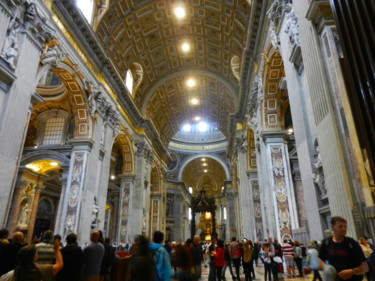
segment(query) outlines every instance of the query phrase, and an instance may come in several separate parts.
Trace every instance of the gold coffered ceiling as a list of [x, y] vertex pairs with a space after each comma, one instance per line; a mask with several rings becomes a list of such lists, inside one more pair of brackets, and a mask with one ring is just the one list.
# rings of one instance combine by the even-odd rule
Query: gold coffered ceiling
[[[234, 113], [237, 106], [238, 81], [234, 75], [231, 66], [232, 57], [236, 56], [241, 59], [245, 43], [248, 18], [250, 14], [250, 7], [247, 1], [232, 0], [222, 1], [187, 0], [178, 2], [172, 1], [148, 1], [112, 0], [108, 11], [98, 26], [96, 32], [104, 47], [114, 63], [121, 76], [125, 79], [126, 71], [136, 64], [141, 66], [143, 70], [143, 79], [133, 96], [136, 104], [144, 116], [151, 118], [161, 137], [164, 144], [167, 144], [184, 122], [191, 121], [192, 116], [199, 114], [208, 121], [216, 122], [223, 133], [227, 135], [228, 119], [228, 113]], [[182, 4], [186, 10], [186, 18], [177, 20], [172, 10], [178, 4]], [[184, 81], [191, 76], [197, 78], [197, 86], [192, 89], [186, 89]], [[181, 44], [188, 41], [191, 47], [190, 52], [184, 53], [181, 49]], [[196, 96], [200, 101], [200, 105], [192, 106], [189, 102], [190, 96]]]
[[[187, 164], [182, 173], [181, 180], [185, 183], [186, 187], [193, 187], [193, 196], [199, 195], [200, 191], [203, 190], [205, 191], [207, 196], [218, 196], [222, 194], [222, 188], [224, 185], [224, 181], [226, 178], [225, 170], [224, 169], [219, 162], [211, 158], [197, 158], [193, 160], [188, 164]], [[201, 161], [203, 159], [206, 161]]]

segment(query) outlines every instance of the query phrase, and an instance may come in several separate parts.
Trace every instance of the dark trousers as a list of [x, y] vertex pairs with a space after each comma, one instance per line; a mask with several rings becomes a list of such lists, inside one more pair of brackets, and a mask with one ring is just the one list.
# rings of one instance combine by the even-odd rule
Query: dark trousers
[[222, 279], [222, 271], [223, 267], [216, 267], [216, 271], [217, 281], [221, 281]]
[[278, 279], [279, 265], [275, 262], [272, 260], [271, 262], [271, 266], [272, 274], [274, 279]]
[[267, 281], [267, 274], [269, 278], [269, 281], [271, 281], [272, 277], [271, 279], [271, 271], [272, 265], [265, 262], [264, 265], [264, 281]]
[[222, 274], [223, 279], [225, 279], [225, 274], [226, 268], [230, 267], [229, 268], [230, 273], [232, 277], [233, 278], [234, 278], [234, 274], [233, 273], [231, 261], [229, 260], [228, 262], [227, 260], [223, 269]]
[[240, 258], [235, 258], [237, 259], [232, 259], [233, 263], [234, 268], [235, 266], [236, 272], [236, 276], [239, 281], [240, 277], [240, 260], [241, 262]]
[[315, 281], [317, 279], [320, 281], [322, 281], [322, 278], [320, 274], [318, 269], [313, 269], [314, 274], [313, 281]]
[[295, 261], [298, 271], [299, 271], [299, 275], [301, 276], [303, 275], [302, 268], [302, 258], [298, 257], [294, 259], [296, 260]]
[[252, 281], [251, 274], [251, 263], [250, 261], [248, 262], [243, 262], [243, 267], [245, 275], [245, 281]]
[[216, 271], [214, 265], [210, 263], [209, 268], [209, 272], [208, 281], [216, 281]]
[[251, 274], [252, 278], [256, 279], [254, 278], [257, 278], [255, 276], [254, 263], [254, 259], [251, 259], [250, 264], [250, 272], [252, 275]]

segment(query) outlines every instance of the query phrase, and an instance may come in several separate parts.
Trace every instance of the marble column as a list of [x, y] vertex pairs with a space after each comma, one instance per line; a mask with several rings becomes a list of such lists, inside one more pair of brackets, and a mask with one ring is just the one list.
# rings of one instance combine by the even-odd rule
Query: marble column
[[247, 137], [242, 137], [242, 133], [237, 139], [237, 173], [239, 181], [238, 192], [239, 211], [241, 220], [240, 227], [241, 238], [246, 238], [254, 241], [254, 235], [255, 223], [253, 214], [254, 210], [253, 202], [251, 199], [253, 195], [251, 190], [247, 173], [248, 164], [247, 161], [247, 154], [248, 146]]
[[26, 240], [29, 244], [32, 241], [33, 237], [32, 238], [35, 225], [36, 218], [38, 210], [40, 195], [43, 188], [42, 187], [39, 183], [34, 189], [35, 189], [35, 191], [32, 206], [29, 220], [29, 224], [27, 234]]
[[231, 188], [230, 188], [226, 190], [226, 194], [228, 207], [227, 214], [227, 219], [228, 223], [229, 231], [228, 231], [230, 239], [233, 237], [238, 237], [238, 233], [236, 225], [236, 217], [237, 217], [236, 213], [236, 208], [234, 200], [235, 198], [235, 193], [233, 189]]
[[333, 216], [339, 215], [347, 219], [348, 223], [348, 227], [347, 232], [349, 236], [356, 237], [356, 228], [353, 216], [353, 194], [350, 193], [352, 183], [349, 177], [343, 149], [342, 134], [338, 125], [340, 121], [335, 113], [335, 101], [332, 97], [331, 89], [324, 60], [324, 55], [323, 48], [325, 44], [319, 33], [320, 29], [324, 24], [315, 26], [306, 16], [309, 12], [310, 7], [315, 1], [302, 1], [297, 5], [293, 6], [295, 13], [298, 18], [299, 28], [299, 37], [306, 76], [308, 92], [311, 100], [316, 128], [317, 137], [321, 154], [322, 164], [325, 177], [325, 181], [331, 214]]
[[118, 210], [117, 233], [117, 238], [119, 242], [123, 241], [128, 242], [133, 241], [134, 237], [129, 237], [129, 228], [130, 224], [129, 219], [129, 211], [130, 199], [132, 196], [131, 191], [135, 192], [134, 189], [135, 175], [130, 175], [124, 174], [120, 176], [120, 180], [121, 184], [120, 191], [120, 201]]
[[143, 137], [139, 137], [139, 138], [135, 143], [136, 148], [135, 165], [135, 183], [131, 187], [130, 193], [129, 216], [129, 225], [128, 240], [134, 240], [135, 236], [142, 233], [146, 234], [146, 228], [148, 220], [149, 214], [147, 209], [149, 201], [149, 193], [150, 173], [147, 161], [147, 157], [149, 157], [150, 153], [150, 149], [147, 142]]
[[181, 194], [174, 194], [173, 208], [174, 216], [175, 222], [174, 220], [173, 229], [174, 237], [172, 238], [176, 241], [183, 241], [183, 216], [184, 218], [183, 209], [183, 199]]
[[161, 231], [160, 226], [161, 220], [160, 218], [161, 214], [160, 209], [161, 211], [161, 195], [159, 194], [152, 194], [150, 198], [150, 224], [149, 237], [152, 237], [153, 233], [158, 230]]
[[[90, 199], [86, 197], [85, 184], [88, 161], [92, 143], [90, 142], [80, 141], [82, 142], [76, 142], [72, 152], [66, 189], [64, 196], [64, 203], [63, 212], [61, 217], [60, 230], [61, 235], [64, 237], [71, 232], [78, 233], [78, 238], [80, 243], [88, 242], [90, 229], [87, 225], [90, 225], [95, 217], [96, 213], [90, 213], [82, 211], [82, 205]], [[86, 227], [83, 227], [85, 222]], [[84, 213], [83, 218], [82, 213]], [[94, 207], [94, 209], [98, 207]]]
[[[49, 40], [52, 30], [47, 26], [46, 22], [41, 20], [37, 14], [30, 14], [26, 17], [26, 8], [23, 1], [1, 1], [0, 6], [0, 96], [0, 179], [2, 187], [2, 191], [0, 195], [0, 224], [4, 226], [7, 224], [7, 220], [10, 209], [16, 181], [17, 179], [17, 172], [23, 148], [30, 115], [30, 105], [34, 92], [36, 83], [35, 79], [37, 72], [43, 43]], [[48, 15], [51, 13], [47, 11], [43, 11]], [[14, 127], [10, 124], [18, 124]], [[30, 32], [34, 30], [37, 32]]]
[[16, 185], [15, 191], [13, 197], [12, 203], [12, 207], [10, 211], [7, 227], [7, 228], [11, 234], [15, 231], [17, 223], [18, 215], [20, 211], [20, 209], [21, 199], [24, 191], [28, 184], [28, 182], [23, 180], [19, 180]]
[[292, 180], [290, 164], [287, 143], [284, 139], [284, 134], [287, 132], [282, 131], [278, 132], [262, 132], [265, 144], [267, 156], [267, 173], [270, 180], [270, 197], [268, 202], [273, 205], [274, 216], [276, 225], [276, 233], [277, 237], [281, 242], [284, 238], [291, 239], [292, 237], [292, 230], [299, 227], [298, 222], [297, 211], [293, 184]]
[[54, 229], [54, 233], [63, 233], [63, 229], [60, 229], [61, 225], [61, 219], [63, 214], [63, 210], [65, 203], [65, 197], [68, 179], [69, 173], [69, 167], [67, 167], [63, 169], [63, 170], [61, 182], [62, 185], [61, 190], [61, 194], [59, 202], [59, 204], [56, 216], [56, 220]]
[[253, 241], [258, 241], [256, 240], [267, 238], [264, 235], [263, 228], [264, 228], [263, 224], [262, 203], [262, 199], [260, 195], [259, 185], [258, 178], [258, 172], [257, 170], [253, 170], [248, 172], [249, 179], [251, 191], [252, 191], [252, 203], [254, 207], [253, 210], [253, 214], [250, 215], [254, 218], [255, 226], [253, 229]]

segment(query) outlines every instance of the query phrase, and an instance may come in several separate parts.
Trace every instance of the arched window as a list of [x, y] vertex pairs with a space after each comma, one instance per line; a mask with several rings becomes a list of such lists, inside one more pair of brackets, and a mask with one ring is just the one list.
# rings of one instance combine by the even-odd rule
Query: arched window
[[126, 77], [125, 82], [126, 86], [130, 93], [131, 94], [132, 94], [133, 88], [134, 79], [131, 70], [128, 70], [126, 74]]
[[66, 138], [67, 128], [69, 113], [65, 111], [61, 110], [50, 110], [43, 113], [38, 116], [38, 145], [63, 145]]
[[78, 7], [81, 11], [89, 23], [91, 24], [93, 13], [94, 8], [94, 4], [93, 0], [77, 0], [77, 5]]

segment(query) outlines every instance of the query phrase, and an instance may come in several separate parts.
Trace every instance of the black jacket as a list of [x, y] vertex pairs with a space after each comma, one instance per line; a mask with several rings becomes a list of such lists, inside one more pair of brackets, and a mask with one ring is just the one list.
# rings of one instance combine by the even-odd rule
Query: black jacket
[[77, 246], [74, 246], [68, 245], [62, 249], [61, 250], [64, 265], [62, 270], [56, 275], [56, 281], [67, 281], [65, 280], [73, 281], [77, 281], [81, 280], [81, 272], [83, 261], [83, 253], [81, 248]]

